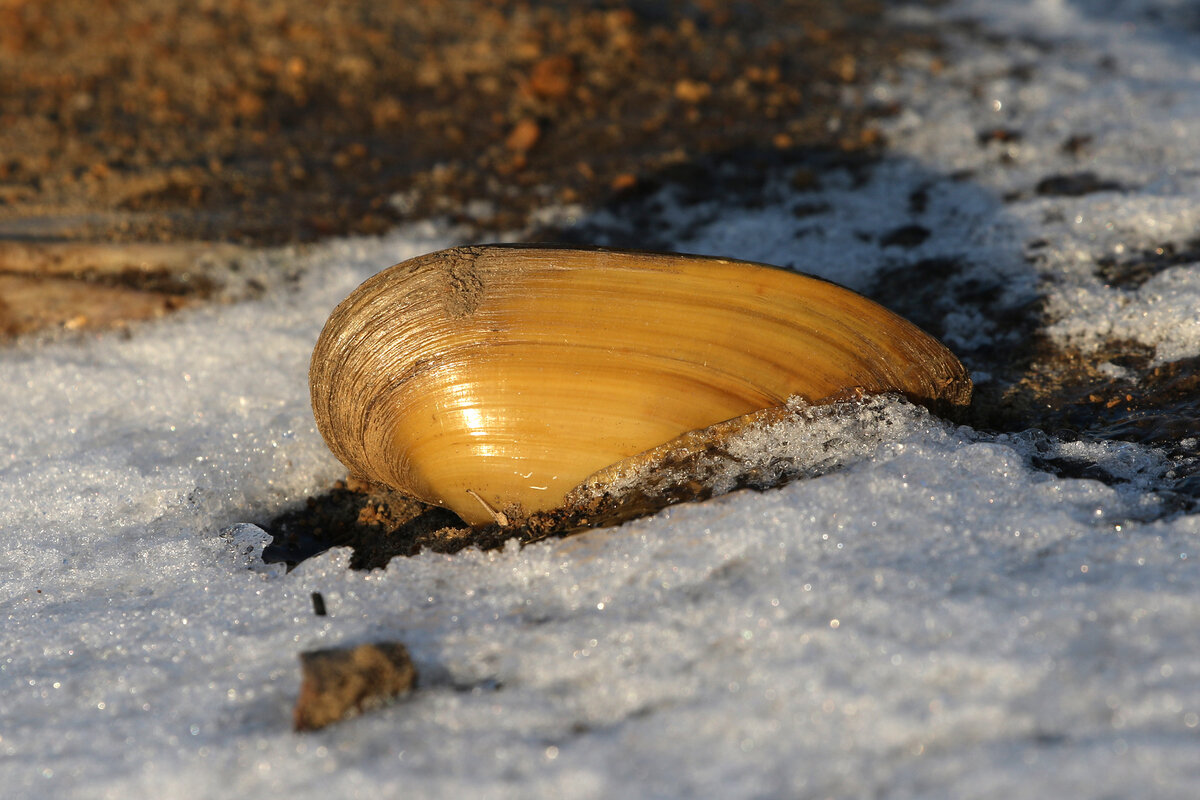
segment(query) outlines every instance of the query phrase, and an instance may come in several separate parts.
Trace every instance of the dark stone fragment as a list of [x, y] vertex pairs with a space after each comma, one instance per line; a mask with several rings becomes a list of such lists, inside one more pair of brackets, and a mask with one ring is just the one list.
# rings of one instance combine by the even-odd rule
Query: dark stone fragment
[[924, 186], [910, 193], [908, 200], [908, 208], [910, 213], [914, 215], [924, 214], [928, 207], [929, 199], [929, 186]]
[[411, 690], [416, 680], [416, 670], [404, 645], [397, 642], [381, 642], [374, 644], [364, 644], [351, 648], [325, 649], [300, 653], [302, 682], [294, 713], [294, 730], [299, 731], [316, 730], [356, 714], [382, 706]]
[[1078, 156], [1090, 146], [1093, 140], [1093, 136], [1089, 134], [1074, 134], [1064, 141], [1062, 148], [1063, 152], [1071, 155]]
[[1123, 189], [1122, 185], [1114, 181], [1104, 180], [1089, 171], [1065, 175], [1056, 175], [1045, 178], [1038, 183], [1035, 190], [1039, 196], [1060, 196], [1075, 197], [1102, 191], [1118, 191]]
[[930, 230], [922, 226], [914, 224], [900, 227], [887, 234], [882, 238], [881, 243], [884, 247], [895, 246], [906, 248], [916, 247], [924, 242], [931, 234]]
[[977, 135], [977, 140], [981, 147], [987, 145], [992, 142], [1009, 143], [1021, 142], [1023, 136], [1022, 132], [1014, 129], [1002, 128], [991, 128], [979, 132]]
[[821, 214], [828, 212], [831, 208], [829, 203], [817, 202], [815, 203], [798, 203], [792, 207], [791, 211], [794, 216], [798, 218], [804, 218]]

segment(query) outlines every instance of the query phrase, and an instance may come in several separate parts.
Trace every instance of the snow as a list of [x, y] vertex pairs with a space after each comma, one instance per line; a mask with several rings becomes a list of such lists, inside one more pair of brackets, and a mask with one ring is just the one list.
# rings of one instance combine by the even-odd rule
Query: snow
[[[1173, 463], [1158, 450], [1118, 441], [1066, 442], [1038, 430], [1002, 435], [956, 426], [892, 399], [816, 416], [809, 428], [764, 432], [761, 450], [813, 465], [814, 476], [774, 491], [736, 493], [609, 529], [521, 548], [397, 559], [385, 571], [350, 572], [345, 551], [333, 550], [286, 573], [257, 559], [266, 535], [254, 525], [344, 475], [315, 432], [307, 404], [306, 362], [326, 313], [364, 277], [401, 259], [459, 242], [461, 233], [425, 223], [376, 239], [338, 241], [290, 254], [304, 278], [262, 300], [195, 311], [119, 334], [20, 343], [0, 355], [0, 781], [6, 797], [452, 796], [1191, 797], [1200, 774], [1200, 515], [1169, 502]], [[809, 192], [773, 182], [760, 208], [667, 206], [662, 223], [680, 249], [787, 264], [867, 291], [886, 272], [952, 256], [972, 279], [997, 288], [990, 303], [1013, 306], [1044, 297], [1056, 340], [1089, 351], [1112, 339], [1145, 343], [1162, 363], [1200, 354], [1200, 264], [1176, 263], [1137, 286], [1107, 284], [1095, 271], [1096, 260], [1186, 243], [1200, 232], [1200, 20], [1187, 2], [963, 1], [938, 10], [905, 9], [912, 18], [942, 20], [957, 44], [938, 69], [916, 54], [868, 92], [905, 108], [887, 129], [892, 155], [859, 182], [835, 173]], [[418, 691], [397, 705], [309, 735], [290, 732], [300, 650], [381, 639], [404, 640], [420, 671]], [[955, 298], [946, 314], [946, 342], [967, 351], [1006, 335], [988, 307]], [[1088, 172], [1119, 187], [1078, 195], [1037, 193], [1044, 177]], [[1111, 481], [1055, 477], [1038, 467], [1050, 460], [1098, 466]], [[931, 235], [910, 249], [882, 244], [886, 233], [918, 221]], [[979, 143], [981, 130], [1019, 129], [1020, 140]], [[824, 211], [798, 218], [792, 207], [817, 200]], [[987, 38], [950, 23], [981, 18]], [[313, 615], [310, 594], [322, 592], [330, 615]], [[1080, 155], [1062, 147], [1073, 136], [1091, 136]], [[918, 189], [929, 197], [922, 211], [908, 203]]]

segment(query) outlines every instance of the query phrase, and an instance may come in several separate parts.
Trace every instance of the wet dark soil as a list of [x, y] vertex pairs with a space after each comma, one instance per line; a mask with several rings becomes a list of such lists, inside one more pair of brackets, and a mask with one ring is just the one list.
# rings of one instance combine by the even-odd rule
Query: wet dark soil
[[[665, 165], [735, 146], [786, 147], [840, 139], [859, 147], [870, 109], [842, 102], [844, 86], [873, 78], [907, 47], [930, 44], [929, 35], [882, 24], [880, 1], [671, 0], [659, 3], [611, 0], [425, 0], [329, 3], [246, 0], [116, 2], [112, 0], [11, 0], [0, 7], [0, 236], [46, 235], [76, 239], [132, 241], [198, 239], [264, 244], [306, 241], [337, 234], [383, 232], [403, 220], [441, 214], [492, 229], [521, 229], [532, 211], [553, 202], [595, 203]], [[21, 223], [37, 218], [37, 235]]]
[[[931, 34], [885, 23], [880, 0], [666, 0], [406, 0], [321, 3], [304, 0], [147, 0], [135, 4], [108, 0], [9, 0], [0, 4], [0, 244], [19, 242], [35, 249], [16, 258], [0, 247], [0, 337], [50, 330], [107, 329], [207, 300], [254, 296], [231, 263], [184, 264], [178, 256], [113, 265], [123, 275], [120, 288], [96, 284], [94, 269], [52, 270], [53, 256], [37, 250], [61, 244], [224, 243], [253, 247], [313, 241], [334, 235], [383, 233], [402, 222], [436, 216], [487, 233], [536, 230], [547, 206], [593, 208], [615, 194], [642, 192], [645, 177], [704, 155], [739, 148], [782, 149], [820, 144], [858, 150], [882, 144], [870, 123], [881, 110], [845, 96], [846, 88], [878, 78], [906, 48], [934, 46]], [[166, 266], [172, 274], [142, 279]]]

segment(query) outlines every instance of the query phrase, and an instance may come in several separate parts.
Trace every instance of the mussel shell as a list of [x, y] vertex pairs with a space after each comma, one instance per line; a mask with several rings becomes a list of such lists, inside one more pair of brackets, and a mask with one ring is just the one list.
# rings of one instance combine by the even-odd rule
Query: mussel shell
[[312, 403], [318, 427], [336, 456], [356, 474], [456, 512], [473, 525], [558, 507], [569, 492], [595, 472], [693, 431], [798, 398], [813, 404], [892, 391], [934, 408], [967, 405], [972, 386], [964, 368], [941, 343], [881, 306], [835, 284], [764, 265], [716, 258], [614, 250], [518, 246], [477, 246], [442, 251], [403, 262], [368, 279], [331, 314], [314, 351], [310, 372]]

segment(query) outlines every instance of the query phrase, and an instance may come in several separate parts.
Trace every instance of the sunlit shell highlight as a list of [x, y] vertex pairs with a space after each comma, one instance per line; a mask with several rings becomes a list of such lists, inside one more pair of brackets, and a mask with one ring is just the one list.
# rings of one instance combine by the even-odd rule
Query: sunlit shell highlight
[[967, 405], [972, 386], [964, 368], [942, 344], [883, 307], [835, 284], [760, 264], [715, 258], [613, 250], [518, 246], [477, 246], [442, 251], [403, 262], [368, 279], [333, 312], [314, 351], [309, 378], [316, 424], [333, 452], [355, 474], [453, 511], [476, 526], [560, 507], [568, 493], [595, 473], [693, 431], [787, 402], [793, 396], [816, 405], [876, 393], [896, 392], [932, 408]]

